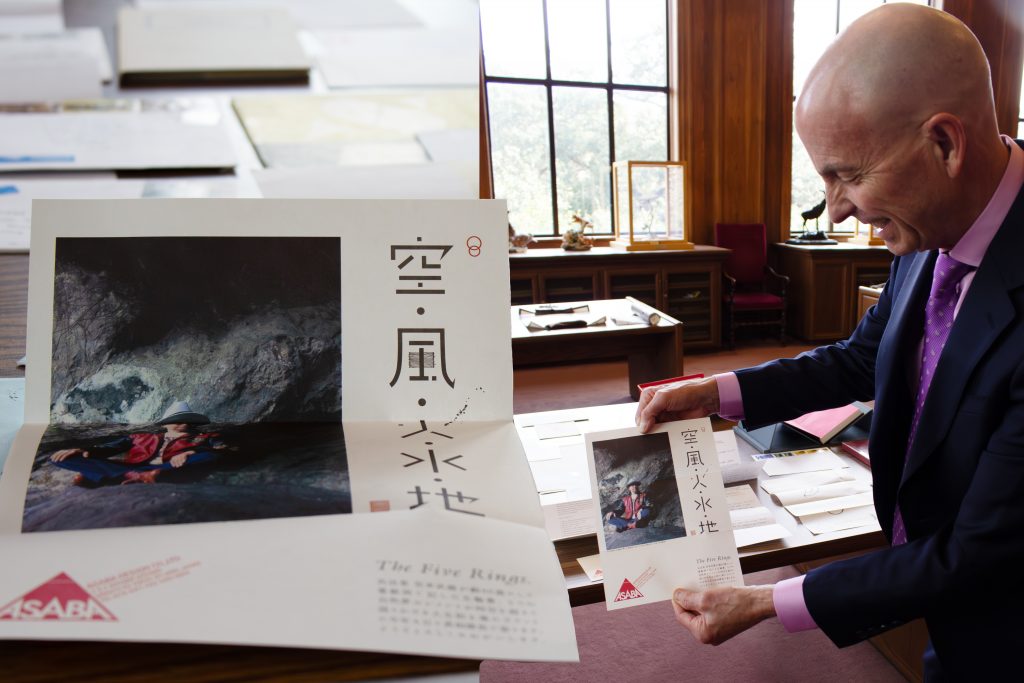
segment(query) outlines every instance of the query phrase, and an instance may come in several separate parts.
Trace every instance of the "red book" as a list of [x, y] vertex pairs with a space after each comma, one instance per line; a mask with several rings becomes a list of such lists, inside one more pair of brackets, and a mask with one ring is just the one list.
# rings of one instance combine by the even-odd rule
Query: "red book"
[[695, 374], [665, 379], [640, 384], [636, 385], [641, 392], [647, 387], [658, 386], [694, 379], [699, 379], [704, 378], [703, 372], [698, 374]]
[[870, 469], [870, 459], [868, 449], [868, 439], [860, 439], [862, 440], [848, 441], [841, 443], [842, 449], [852, 457], [866, 466]]
[[786, 424], [809, 436], [818, 440], [824, 445], [864, 414], [855, 403], [837, 408], [809, 413], [793, 420], [787, 420]]

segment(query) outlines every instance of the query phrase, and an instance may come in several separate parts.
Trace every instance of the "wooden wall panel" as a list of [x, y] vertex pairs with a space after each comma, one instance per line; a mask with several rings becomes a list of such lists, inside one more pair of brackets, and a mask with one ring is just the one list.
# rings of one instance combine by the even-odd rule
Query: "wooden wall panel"
[[943, 0], [941, 8], [963, 21], [977, 36], [989, 60], [991, 68], [997, 117], [1000, 132], [1016, 138], [1024, 48], [1024, 3], [1019, 0]]
[[783, 216], [788, 216], [789, 192], [789, 132], [792, 107], [791, 64], [792, 60], [792, 0], [677, 0], [676, 24], [680, 42], [675, 65], [679, 72], [678, 115], [675, 157], [687, 161], [690, 174], [690, 201], [693, 241], [712, 244], [715, 222], [765, 222], [770, 242], [783, 238]]

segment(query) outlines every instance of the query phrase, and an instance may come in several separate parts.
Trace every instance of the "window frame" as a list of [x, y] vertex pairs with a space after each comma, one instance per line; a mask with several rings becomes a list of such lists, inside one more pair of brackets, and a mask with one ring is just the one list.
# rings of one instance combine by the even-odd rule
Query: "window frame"
[[[551, 75], [551, 57], [548, 6], [548, 0], [541, 0], [544, 27], [545, 78], [530, 78], [488, 75], [486, 64], [486, 51], [481, 27], [481, 69], [483, 113], [481, 117], [486, 130], [486, 158], [491, 197], [495, 196], [495, 179], [492, 148], [493, 142], [490, 125], [490, 105], [488, 87], [490, 83], [501, 84], [543, 86], [545, 90], [548, 133], [547, 139], [551, 196], [552, 233], [544, 232], [538, 236], [542, 239], [560, 238], [562, 234], [559, 221], [553, 94], [554, 87], [566, 87], [606, 91], [609, 145], [609, 157], [606, 170], [609, 181], [608, 207], [611, 230], [594, 234], [605, 238], [614, 236], [614, 188], [610, 164], [616, 160], [615, 135], [614, 95], [616, 91], [659, 93], [665, 95], [666, 111], [666, 160], [672, 160], [673, 154], [672, 98], [678, 94], [671, 51], [673, 27], [671, 6], [672, 0], [663, 0], [665, 12], [665, 64], [666, 82], [663, 86], [628, 84], [618, 84], [613, 81], [610, 9], [611, 0], [604, 0], [607, 56], [607, 81], [601, 82], [553, 79]], [[524, 230], [532, 232], [531, 226], [524, 226]]]

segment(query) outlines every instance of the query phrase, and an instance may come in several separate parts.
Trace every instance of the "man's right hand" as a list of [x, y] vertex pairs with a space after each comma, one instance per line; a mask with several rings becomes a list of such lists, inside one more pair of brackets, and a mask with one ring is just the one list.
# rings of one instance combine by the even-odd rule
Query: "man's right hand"
[[79, 448], [72, 448], [70, 449], [65, 449], [54, 452], [49, 459], [54, 462], [60, 462], [72, 456], [80, 455], [84, 458], [89, 458], [89, 452]]
[[636, 422], [641, 432], [649, 432], [657, 422], [705, 417], [717, 412], [720, 406], [717, 382], [713, 377], [660, 386], [644, 388], [640, 396], [636, 418]]

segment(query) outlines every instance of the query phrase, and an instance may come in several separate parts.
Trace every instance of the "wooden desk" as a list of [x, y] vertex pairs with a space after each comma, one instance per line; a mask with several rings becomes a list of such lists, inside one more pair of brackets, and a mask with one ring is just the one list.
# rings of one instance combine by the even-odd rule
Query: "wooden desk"
[[[773, 512], [777, 522], [786, 528], [792, 535], [786, 538], [753, 546], [739, 553], [742, 572], [747, 573], [885, 547], [886, 541], [878, 525], [814, 536], [783, 508], [775, 504], [758, 483], [766, 476], [762, 472], [756, 480], [736, 482], [728, 485], [753, 485], [761, 504]], [[583, 432], [625, 427], [634, 423], [635, 403], [544, 412], [516, 415], [516, 422], [527, 451], [537, 443], [523, 436], [523, 425], [570, 420], [576, 421]], [[572, 606], [604, 601], [603, 582], [590, 582], [576, 558], [598, 554], [598, 543], [595, 535], [556, 541], [555, 546], [566, 581]], [[839, 457], [851, 466], [858, 481], [870, 481], [870, 470], [840, 451]], [[748, 458], [755, 450], [741, 439], [737, 439], [740, 458]], [[716, 419], [714, 423], [716, 431], [731, 428], [732, 423]]]
[[[628, 297], [624, 299], [574, 302], [559, 305], [564, 306], [588, 305], [590, 312], [584, 315], [604, 315], [607, 319], [605, 325], [583, 328], [554, 330], [530, 331], [520, 317], [520, 309], [535, 310], [535, 306], [511, 306], [513, 364], [517, 367], [535, 365], [590, 361], [625, 357], [628, 362], [629, 393], [635, 401], [639, 396], [638, 384], [683, 374], [683, 325], [673, 318], [637, 300]], [[632, 305], [660, 316], [659, 324], [651, 326], [642, 324], [617, 325], [612, 318], [628, 319]], [[543, 316], [535, 319], [543, 323]]]
[[527, 253], [510, 255], [511, 303], [518, 305], [600, 299], [610, 299], [632, 296], [684, 322], [684, 341], [690, 349], [717, 349], [721, 341], [721, 291], [722, 265], [730, 250], [698, 244], [695, 249], [682, 251], [660, 250], [630, 252], [610, 247], [596, 247], [586, 252], [567, 252], [560, 249], [530, 249]]

